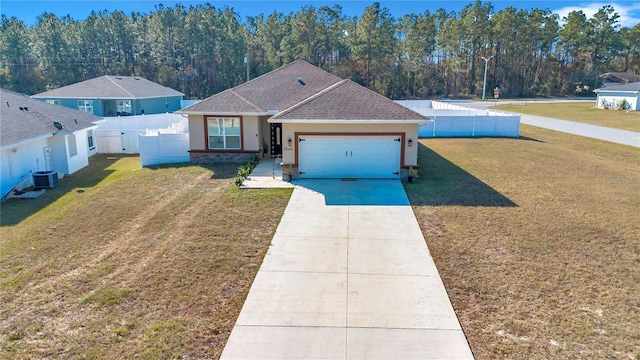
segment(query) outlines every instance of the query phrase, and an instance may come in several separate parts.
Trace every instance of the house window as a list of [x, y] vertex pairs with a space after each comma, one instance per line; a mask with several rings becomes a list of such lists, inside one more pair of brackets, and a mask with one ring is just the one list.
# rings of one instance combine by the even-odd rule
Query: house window
[[45, 103], [56, 105], [61, 105], [61, 100], [57, 99], [49, 99], [45, 100], [47, 102]]
[[128, 113], [126, 114], [132, 113], [132, 109], [131, 100], [116, 100], [117, 112], [120, 113]]
[[78, 110], [89, 113], [93, 113], [93, 100], [78, 100], [77, 102], [78, 106]]
[[72, 157], [76, 156], [78, 152], [77, 153], [77, 148], [76, 139], [74, 135], [70, 135], [72, 136], [68, 136], [68, 140], [69, 156]]
[[229, 118], [212, 117], [207, 118], [208, 144], [209, 149], [241, 149], [241, 143], [240, 139], [241, 135], [240, 118]]
[[89, 131], [88, 134], [88, 146], [89, 150], [94, 150], [95, 148], [93, 136], [93, 131]]

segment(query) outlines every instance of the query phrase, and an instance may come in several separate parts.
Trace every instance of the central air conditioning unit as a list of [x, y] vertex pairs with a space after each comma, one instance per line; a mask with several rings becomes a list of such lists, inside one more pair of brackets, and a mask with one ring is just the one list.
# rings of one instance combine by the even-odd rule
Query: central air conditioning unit
[[58, 185], [58, 176], [57, 171], [37, 171], [33, 173], [34, 189], [38, 189], [49, 188], [51, 189], [57, 185]]

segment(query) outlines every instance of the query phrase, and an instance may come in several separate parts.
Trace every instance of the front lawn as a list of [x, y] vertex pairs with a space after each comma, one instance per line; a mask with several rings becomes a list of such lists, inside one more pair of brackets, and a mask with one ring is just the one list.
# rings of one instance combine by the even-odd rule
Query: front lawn
[[431, 252], [476, 358], [537, 359], [562, 358], [599, 359], [636, 359], [640, 357], [640, 225], [638, 219], [640, 200], [640, 164], [636, 148], [560, 133], [523, 125], [520, 139], [483, 138], [469, 139], [424, 139], [420, 141], [420, 181], [406, 185], [407, 192]]
[[499, 105], [490, 108], [491, 109], [546, 117], [579, 122], [588, 124], [639, 132], [640, 130], [640, 111], [630, 112], [615, 110], [595, 109], [595, 100], [592, 102], [556, 102], [548, 103], [522, 102], [517, 104]]
[[140, 169], [139, 157], [98, 155], [91, 158], [89, 167], [61, 180], [61, 184], [36, 200], [11, 200], [1, 204], [0, 273], [0, 358], [121, 358], [216, 358], [220, 355], [291, 194], [291, 189], [239, 190], [233, 183], [238, 165], [173, 165]]

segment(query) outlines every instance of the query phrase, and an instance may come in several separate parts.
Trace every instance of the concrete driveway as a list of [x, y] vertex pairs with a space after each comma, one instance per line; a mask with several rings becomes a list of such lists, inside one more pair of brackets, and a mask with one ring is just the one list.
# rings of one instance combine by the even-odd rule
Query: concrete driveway
[[222, 355], [222, 359], [468, 359], [473, 357], [401, 184], [398, 180], [304, 180], [297, 183], [267, 254], [253, 284]]

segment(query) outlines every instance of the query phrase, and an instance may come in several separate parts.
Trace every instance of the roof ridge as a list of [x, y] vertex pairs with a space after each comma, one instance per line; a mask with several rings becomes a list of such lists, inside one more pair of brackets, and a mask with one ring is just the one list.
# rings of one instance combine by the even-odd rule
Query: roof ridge
[[[105, 77], [115, 85], [135, 99], [136, 97], [136, 96], [126, 89], [119, 84], [116, 83], [109, 75], [105, 75]], [[121, 76], [117, 76], [121, 78], [123, 77]]]
[[286, 68], [298, 63], [303, 63], [309, 65], [322, 71], [338, 79], [343, 80], [340, 77], [330, 72], [308, 62], [303, 59], [298, 59], [294, 61], [283, 65], [266, 73], [252, 79], [236, 86], [230, 89], [235, 89], [244, 87], [245, 85], [268, 75], [272, 75], [273, 72], [279, 71]]
[[229, 91], [229, 92], [236, 96], [249, 105], [255, 109], [262, 112], [266, 110], [264, 109], [262, 109], [255, 104], [238, 93], [232, 88], [227, 90]]
[[289, 112], [295, 108], [299, 106], [301, 106], [317, 98], [350, 80], [346, 79], [341, 79], [341, 81], [331, 85], [315, 94], [307, 98], [306, 98], [299, 102], [280, 112], [276, 115], [273, 117], [276, 118], [281, 115], [283, 115]]

